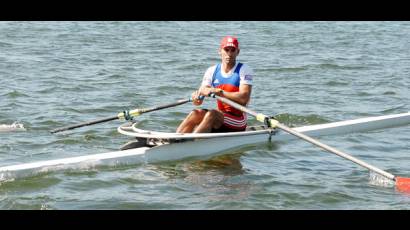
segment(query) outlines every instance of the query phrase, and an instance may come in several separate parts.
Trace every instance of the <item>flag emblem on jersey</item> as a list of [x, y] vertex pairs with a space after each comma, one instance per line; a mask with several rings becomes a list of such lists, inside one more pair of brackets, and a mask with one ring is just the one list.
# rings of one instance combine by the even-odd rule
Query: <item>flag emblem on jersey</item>
[[244, 79], [247, 80], [252, 80], [253, 76], [252, 78], [252, 75], [245, 75]]

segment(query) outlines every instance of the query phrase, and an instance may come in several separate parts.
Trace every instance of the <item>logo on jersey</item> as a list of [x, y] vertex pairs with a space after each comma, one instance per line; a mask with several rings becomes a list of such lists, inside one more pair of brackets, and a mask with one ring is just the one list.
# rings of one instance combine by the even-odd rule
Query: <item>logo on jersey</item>
[[218, 78], [217, 80], [216, 78], [213, 83], [216, 84], [220, 83], [219, 82]]
[[245, 75], [244, 78], [246, 80], [251, 81], [253, 77], [251, 76], [253, 75]]

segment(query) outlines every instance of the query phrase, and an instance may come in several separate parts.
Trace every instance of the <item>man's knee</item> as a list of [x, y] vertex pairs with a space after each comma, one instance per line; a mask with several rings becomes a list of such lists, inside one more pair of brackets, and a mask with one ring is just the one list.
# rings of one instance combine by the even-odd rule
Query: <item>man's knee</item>
[[216, 110], [211, 110], [207, 112], [205, 116], [205, 119], [216, 121], [217, 120], [221, 120], [221, 117], [223, 120], [223, 115], [219, 112]]
[[199, 109], [195, 109], [191, 111], [189, 115], [190, 118], [195, 119], [201, 118], [205, 115], [206, 111]]

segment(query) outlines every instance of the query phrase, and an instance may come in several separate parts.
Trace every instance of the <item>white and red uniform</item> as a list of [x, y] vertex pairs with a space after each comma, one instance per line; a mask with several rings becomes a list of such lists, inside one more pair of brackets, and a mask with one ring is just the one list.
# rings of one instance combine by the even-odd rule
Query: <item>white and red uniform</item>
[[[253, 75], [253, 71], [245, 64], [237, 62], [229, 73], [224, 73], [221, 69], [221, 64], [214, 65], [208, 68], [203, 77], [202, 86], [210, 86], [215, 88], [219, 88], [227, 92], [239, 92], [239, 86], [242, 84], [252, 85]], [[242, 131], [246, 129], [247, 123], [247, 115], [241, 111], [234, 108], [229, 105], [223, 103], [218, 100], [217, 102], [218, 108], [224, 115], [224, 123], [222, 128], [232, 131]]]

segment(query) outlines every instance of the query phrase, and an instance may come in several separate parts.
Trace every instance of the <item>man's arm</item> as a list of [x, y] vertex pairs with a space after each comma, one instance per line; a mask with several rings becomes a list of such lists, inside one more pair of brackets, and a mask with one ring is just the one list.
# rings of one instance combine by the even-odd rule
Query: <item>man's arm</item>
[[236, 102], [244, 106], [249, 102], [251, 94], [252, 89], [252, 85], [242, 84], [241, 84], [238, 92], [226, 92], [224, 91], [219, 93], [219, 95], [217, 94], [215, 95], [222, 96]]
[[204, 86], [199, 88], [200, 95], [208, 96], [210, 93], [214, 93], [216, 95], [227, 98], [240, 104], [245, 106], [249, 101], [251, 95], [252, 85], [245, 84], [241, 84], [238, 92], [227, 92], [222, 90], [218, 88], [214, 88], [209, 86]]

